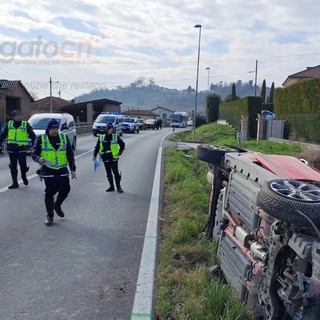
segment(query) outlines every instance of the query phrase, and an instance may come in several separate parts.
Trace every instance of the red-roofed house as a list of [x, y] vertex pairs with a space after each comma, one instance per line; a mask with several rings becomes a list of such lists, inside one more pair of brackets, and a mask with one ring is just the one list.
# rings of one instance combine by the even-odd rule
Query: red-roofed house
[[302, 81], [316, 78], [320, 78], [320, 65], [313, 67], [307, 67], [307, 69], [288, 76], [286, 80], [284, 81], [282, 85], [283, 87], [287, 87], [300, 81]]
[[60, 107], [65, 105], [70, 104], [70, 101], [62, 99], [62, 98], [52, 96], [54, 97], [46, 97], [35, 101], [31, 104], [31, 110], [32, 114], [39, 113], [43, 113], [50, 112], [50, 102], [51, 98], [52, 98], [52, 112], [61, 112], [57, 110]]
[[140, 118], [145, 119], [151, 119], [159, 117], [159, 114], [156, 113], [152, 111], [148, 110], [145, 110], [140, 109], [136, 110], [130, 110], [123, 112], [123, 114], [128, 116]]

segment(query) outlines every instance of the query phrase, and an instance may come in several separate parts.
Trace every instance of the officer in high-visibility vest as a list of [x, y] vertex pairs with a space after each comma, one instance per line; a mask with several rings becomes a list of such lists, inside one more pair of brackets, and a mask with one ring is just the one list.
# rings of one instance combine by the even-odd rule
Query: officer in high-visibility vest
[[[45, 203], [47, 214], [45, 225], [50, 226], [53, 224], [54, 210], [59, 217], [63, 218], [65, 215], [61, 208], [61, 205], [68, 195], [70, 191], [70, 183], [68, 165], [71, 172], [71, 178], [76, 180], [76, 169], [73, 150], [67, 135], [63, 133], [59, 133], [59, 123], [54, 119], [49, 121], [46, 132], [37, 138], [32, 154], [33, 160], [41, 165], [41, 168], [39, 173], [41, 178], [43, 178], [45, 183]], [[57, 193], [56, 201], [54, 198]]]
[[[22, 121], [21, 113], [18, 109], [12, 112], [12, 118], [5, 127], [0, 137], [0, 147], [5, 139], [7, 139], [7, 152], [9, 155], [10, 162], [9, 166], [11, 174], [12, 180], [12, 184], [7, 188], [12, 189], [19, 188], [18, 179], [18, 171], [17, 167], [18, 161], [20, 166], [21, 175], [24, 185], [28, 185], [27, 173], [29, 169], [27, 165], [27, 151], [31, 149], [36, 139], [36, 136], [30, 124], [26, 121]], [[31, 138], [31, 146], [29, 140]]]
[[114, 183], [114, 179], [115, 181], [117, 190], [119, 193], [123, 193], [123, 191], [120, 184], [121, 178], [118, 168], [118, 163], [119, 157], [123, 152], [125, 148], [125, 144], [118, 134], [114, 133], [114, 128], [112, 123], [110, 123], [105, 127], [106, 134], [100, 135], [95, 147], [93, 154], [93, 160], [95, 161], [98, 154], [101, 156], [101, 159], [104, 163], [105, 169], [107, 174], [107, 178], [110, 185], [106, 192], [110, 192], [115, 190]]

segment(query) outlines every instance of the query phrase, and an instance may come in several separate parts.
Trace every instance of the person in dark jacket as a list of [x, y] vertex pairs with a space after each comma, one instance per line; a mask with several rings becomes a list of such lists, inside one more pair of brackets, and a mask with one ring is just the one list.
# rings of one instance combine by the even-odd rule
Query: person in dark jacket
[[[62, 203], [67, 197], [70, 191], [70, 183], [68, 165], [71, 172], [71, 178], [76, 180], [76, 168], [73, 150], [67, 135], [59, 132], [59, 123], [54, 119], [49, 121], [45, 134], [40, 135], [37, 139], [32, 152], [32, 159], [40, 164], [41, 168], [39, 173], [41, 178], [43, 178], [45, 183], [45, 204], [47, 213], [47, 217], [45, 221], [45, 226], [50, 226], [53, 224], [54, 210], [59, 217], [64, 217], [65, 215], [61, 208]], [[56, 200], [53, 198], [57, 194]]]
[[98, 154], [100, 155], [101, 159], [104, 163], [105, 168], [108, 180], [110, 185], [106, 192], [110, 192], [115, 190], [114, 183], [114, 179], [115, 181], [117, 190], [119, 193], [123, 193], [123, 191], [120, 184], [121, 178], [118, 168], [118, 163], [119, 157], [123, 152], [125, 148], [125, 144], [118, 134], [114, 134], [114, 128], [112, 123], [108, 123], [105, 130], [106, 134], [100, 135], [95, 147], [93, 155], [93, 161], [95, 161]]
[[[27, 165], [27, 152], [33, 145], [36, 139], [36, 136], [30, 124], [26, 121], [22, 121], [21, 113], [18, 109], [12, 112], [12, 118], [5, 127], [0, 137], [0, 147], [5, 139], [7, 139], [7, 152], [9, 155], [10, 162], [9, 166], [11, 174], [12, 180], [12, 184], [7, 188], [12, 189], [19, 188], [18, 179], [18, 172], [17, 165], [19, 161], [22, 181], [23, 180], [24, 185], [28, 185], [27, 173], [29, 169]], [[31, 140], [31, 147], [29, 144], [29, 137]]]

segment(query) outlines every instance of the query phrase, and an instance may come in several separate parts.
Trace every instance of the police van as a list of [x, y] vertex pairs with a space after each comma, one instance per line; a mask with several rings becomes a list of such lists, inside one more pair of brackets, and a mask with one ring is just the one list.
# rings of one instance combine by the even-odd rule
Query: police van
[[92, 131], [94, 136], [97, 136], [97, 134], [104, 134], [107, 124], [112, 123], [115, 129], [115, 133], [119, 134], [121, 137], [123, 133], [123, 115], [119, 113], [114, 113], [102, 112], [96, 119], [94, 123], [93, 124]]
[[49, 121], [53, 119], [59, 123], [59, 132], [64, 133], [68, 136], [70, 142], [74, 151], [76, 148], [77, 140], [76, 125], [73, 116], [68, 113], [41, 113], [32, 115], [28, 121], [33, 129], [37, 137], [45, 133]]

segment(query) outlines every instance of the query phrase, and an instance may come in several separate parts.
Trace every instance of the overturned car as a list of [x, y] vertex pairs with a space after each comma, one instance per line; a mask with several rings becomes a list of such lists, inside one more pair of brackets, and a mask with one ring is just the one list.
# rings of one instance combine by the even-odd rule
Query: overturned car
[[224, 277], [252, 312], [252, 319], [265, 319], [300, 320], [320, 319], [320, 189], [317, 185], [320, 181], [320, 172], [305, 161], [289, 156], [271, 155], [230, 148], [224, 148], [207, 145], [199, 145], [197, 151], [197, 158], [208, 163], [209, 170], [207, 176], [212, 186], [209, 201], [207, 235], [218, 241], [219, 267]]

